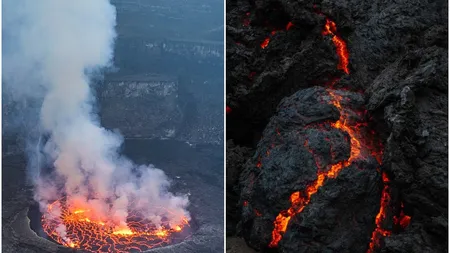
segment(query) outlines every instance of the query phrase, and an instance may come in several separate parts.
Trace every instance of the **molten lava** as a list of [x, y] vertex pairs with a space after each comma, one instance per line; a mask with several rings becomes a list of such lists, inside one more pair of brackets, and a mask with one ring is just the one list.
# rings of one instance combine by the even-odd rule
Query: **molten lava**
[[332, 21], [327, 18], [326, 21], [325, 27], [322, 33], [324, 36], [328, 35], [332, 35], [332, 40], [334, 44], [336, 47], [337, 54], [339, 58], [338, 70], [339, 69], [343, 71], [347, 74], [349, 74], [348, 63], [349, 65], [349, 54], [346, 45], [345, 41], [337, 35], [336, 34], [337, 31], [336, 24]]
[[[336, 178], [341, 170], [350, 165], [354, 161], [362, 156], [361, 153], [370, 154], [375, 157], [379, 164], [381, 164], [382, 151], [377, 149], [376, 145], [362, 145], [362, 134], [360, 134], [361, 127], [365, 127], [367, 123], [353, 123], [353, 125], [349, 125], [350, 120], [349, 108], [344, 109], [341, 103], [344, 98], [331, 88], [340, 79], [338, 78], [327, 83], [329, 99], [329, 103], [335, 106], [340, 112], [340, 116], [339, 120], [331, 124], [332, 127], [345, 132], [350, 136], [350, 156], [347, 160], [331, 165], [328, 171], [317, 170], [317, 179], [307, 186], [304, 191], [297, 191], [291, 194], [290, 199], [291, 206], [286, 210], [280, 212], [277, 216], [274, 222], [274, 228], [272, 232], [272, 239], [268, 247], [277, 247], [292, 217], [302, 212], [305, 207], [310, 203], [312, 195], [314, 195], [324, 183], [326, 179]], [[389, 184], [389, 179], [386, 173], [382, 173], [382, 177], [384, 185], [382, 192], [380, 207], [379, 211], [375, 219], [375, 229], [372, 234], [367, 253], [373, 253], [376, 249], [380, 247], [380, 241], [383, 237], [391, 235], [392, 232], [383, 228], [383, 224], [387, 219], [387, 211], [390, 207], [391, 200]], [[350, 73], [348, 68], [349, 60], [349, 56], [345, 41], [336, 34], [337, 30], [335, 23], [327, 18], [325, 26], [322, 32], [323, 36], [332, 35], [332, 40], [336, 47], [336, 52], [339, 58], [338, 69], [343, 70], [346, 74]], [[393, 217], [395, 225], [404, 230], [410, 224], [411, 217], [403, 213], [403, 203], [402, 203], [399, 215]], [[308, 147], [308, 139], [304, 145], [314, 157], [317, 167], [320, 167], [313, 150]], [[286, 28], [287, 31], [293, 24], [289, 22]], [[257, 167], [261, 167], [261, 163], [259, 158]], [[366, 144], [372, 142], [364, 139]], [[324, 15], [319, 11], [319, 15]], [[357, 114], [359, 112], [351, 112]]]
[[[269, 43], [271, 38], [270, 37], [269, 35], [268, 37], [266, 37], [264, 41], [260, 44], [260, 47], [263, 49], [267, 47]], [[291, 22], [288, 22], [286, 26], [286, 31], [287, 31], [293, 27], [295, 25]], [[271, 31], [270, 35], [272, 36], [276, 34], [277, 32], [277, 30], [272, 30], [274, 31]]]
[[401, 203], [401, 211], [398, 217], [394, 217], [394, 222], [395, 224], [400, 226], [403, 230], [404, 229], [409, 225], [411, 218], [410, 216], [404, 214], [403, 207], [404, 209], [403, 203]]
[[340, 110], [341, 115], [339, 120], [331, 125], [334, 128], [339, 129], [348, 133], [350, 137], [351, 149], [351, 154], [349, 159], [345, 161], [342, 161], [332, 165], [328, 171], [317, 173], [317, 179], [307, 187], [304, 193], [298, 191], [293, 193], [290, 198], [291, 206], [288, 210], [279, 213], [274, 222], [274, 228], [272, 232], [272, 240], [269, 245], [269, 247], [276, 247], [284, 234], [291, 218], [295, 215], [302, 212], [305, 207], [310, 203], [311, 198], [325, 182], [325, 179], [332, 178], [336, 178], [341, 170], [348, 166], [361, 155], [361, 143], [359, 139], [359, 128], [357, 127], [347, 125], [347, 119], [349, 116], [343, 109], [340, 102], [343, 98], [334, 91], [332, 90], [328, 90], [331, 99], [330, 103]]
[[270, 41], [270, 37], [268, 37], [260, 44], [262, 45], [260, 45], [262, 49], [263, 49], [267, 47]]
[[[332, 165], [328, 172], [317, 172], [317, 179], [307, 187], [304, 193], [298, 191], [293, 193], [290, 198], [291, 206], [288, 210], [283, 211], [279, 213], [274, 222], [274, 228], [272, 232], [272, 239], [268, 247], [276, 247], [281, 239], [286, 230], [290, 220], [295, 215], [302, 212], [305, 207], [309, 204], [312, 195], [316, 193], [321, 186], [323, 186], [325, 179], [330, 178], [336, 178], [340, 171], [351, 164], [354, 160], [358, 158], [361, 152], [361, 143], [359, 139], [359, 127], [348, 125], [346, 120], [349, 116], [341, 105], [342, 97], [333, 90], [329, 89], [330, 103], [334, 105], [340, 112], [340, 119], [336, 122], [331, 124], [332, 127], [348, 133], [350, 137], [351, 147], [351, 154], [349, 159]], [[340, 59], [338, 69], [342, 69], [345, 73], [349, 74], [348, 66], [348, 54], [345, 43], [342, 39], [335, 34], [337, 29], [335, 23], [328, 19], [322, 34], [325, 35], [331, 34], [334, 42], [337, 48], [337, 52]]]
[[369, 248], [366, 253], [372, 253], [376, 250], [374, 249], [379, 246], [379, 242], [382, 237], [388, 236], [392, 233], [391, 232], [382, 228], [383, 222], [386, 218], [386, 211], [388, 208], [391, 199], [389, 193], [389, 185], [388, 187], [389, 180], [386, 174], [384, 172], [382, 175], [384, 185], [381, 198], [380, 209], [376, 217], [375, 221], [376, 227], [372, 234], [371, 240], [369, 244]]
[[[366, 148], [361, 145], [361, 140], [360, 127], [367, 125], [362, 123], [357, 123], [353, 125], [349, 125], [347, 120], [350, 116], [341, 104], [343, 97], [338, 94], [335, 90], [327, 89], [330, 98], [329, 103], [333, 104], [340, 112], [340, 119], [330, 125], [345, 132], [350, 136], [350, 142], [351, 146], [350, 157], [346, 160], [333, 164], [327, 172], [317, 171], [317, 179], [306, 187], [304, 192], [296, 191], [290, 197], [291, 207], [287, 210], [280, 212], [274, 222], [274, 228], [272, 232], [272, 239], [268, 247], [276, 247], [284, 234], [291, 219], [294, 215], [301, 213], [306, 206], [310, 203], [312, 195], [315, 194], [324, 183], [326, 179], [336, 178], [341, 170], [350, 165], [357, 159], [360, 158], [362, 148]], [[368, 253], [374, 252], [374, 249], [379, 246], [379, 242], [382, 237], [390, 235], [392, 233], [382, 228], [382, 224], [386, 218], [386, 213], [391, 199], [388, 185], [389, 181], [387, 174], [382, 173], [384, 185], [382, 193], [380, 208], [375, 220], [376, 227], [372, 234], [371, 241], [369, 245]], [[337, 28], [335, 23], [327, 18], [325, 26], [322, 33], [324, 36], [328, 35], [332, 35], [332, 40], [335, 45], [339, 61], [337, 68], [349, 75], [348, 62], [349, 57], [345, 41], [336, 35]], [[409, 216], [403, 214], [403, 209], [399, 217], [394, 217], [395, 223], [400, 225], [402, 228], [406, 227], [410, 220]], [[369, 152], [376, 157], [377, 161], [381, 162], [381, 152], [374, 151]], [[328, 84], [331, 88], [338, 80], [334, 80]], [[305, 145], [314, 157], [314, 152], [307, 147], [308, 143], [306, 140]], [[317, 160], [315, 164], [319, 167]]]
[[185, 217], [182, 223], [172, 227], [167, 226], [158, 228], [149, 221], [138, 216], [130, 212], [127, 219], [127, 224], [116, 225], [108, 218], [100, 219], [94, 210], [90, 209], [73, 207], [67, 207], [64, 200], [58, 200], [53, 203], [48, 205], [46, 211], [43, 215], [41, 220], [43, 229], [48, 236], [57, 242], [68, 247], [82, 249], [88, 252], [115, 252], [119, 253], [134, 252], [142, 252], [152, 248], [169, 244], [175, 234], [179, 233], [185, 228], [189, 227], [188, 221]]
[[[376, 249], [380, 247], [380, 242], [383, 237], [390, 236], [392, 232], [383, 228], [383, 223], [387, 217], [387, 211], [391, 202], [390, 192], [389, 185], [389, 179], [386, 173], [383, 173], [382, 176], [384, 185], [381, 198], [380, 205], [380, 209], [376, 217], [375, 222], [376, 227], [372, 233], [371, 242], [370, 240], [369, 247], [366, 253], [372, 253], [376, 252]], [[399, 226], [404, 230], [409, 224], [411, 217], [404, 214], [403, 209], [403, 204], [402, 202], [399, 216], [394, 216], [393, 219], [395, 225]]]

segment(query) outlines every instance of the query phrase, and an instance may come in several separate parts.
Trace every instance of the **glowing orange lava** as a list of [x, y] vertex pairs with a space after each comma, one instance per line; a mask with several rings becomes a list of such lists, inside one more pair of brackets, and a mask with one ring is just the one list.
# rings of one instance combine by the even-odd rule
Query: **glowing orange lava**
[[348, 63], [349, 65], [349, 54], [346, 45], [345, 41], [337, 35], [336, 34], [337, 30], [336, 25], [335, 23], [327, 18], [326, 21], [325, 27], [322, 33], [324, 36], [328, 35], [332, 35], [332, 40], [336, 47], [337, 52], [339, 59], [338, 69], [342, 70], [347, 74], [349, 74]]
[[[380, 247], [380, 241], [383, 237], [390, 236], [392, 232], [383, 228], [383, 223], [387, 217], [387, 211], [391, 202], [390, 192], [389, 185], [389, 179], [386, 173], [383, 173], [382, 176], [384, 185], [381, 198], [380, 205], [380, 209], [376, 217], [375, 222], [376, 226], [372, 234], [371, 239], [367, 253], [375, 253], [376, 249]], [[404, 207], [402, 202], [399, 216], [394, 216], [393, 219], [395, 225], [399, 226], [404, 230], [409, 224], [411, 217], [404, 214], [403, 209]]]
[[404, 229], [409, 225], [411, 218], [410, 216], [404, 214], [403, 207], [404, 209], [403, 203], [401, 203], [401, 213], [400, 211], [399, 217], [394, 217], [394, 222], [395, 224], [400, 226], [403, 230]]
[[[360, 128], [363, 124], [348, 125], [346, 120], [350, 117], [341, 104], [344, 98], [332, 89], [327, 89], [330, 99], [330, 103], [336, 107], [340, 112], [340, 119], [330, 125], [333, 127], [345, 132], [350, 136], [350, 142], [351, 146], [350, 157], [346, 160], [333, 164], [329, 170], [325, 172], [321, 171], [317, 172], [317, 179], [309, 185], [303, 193], [299, 191], [293, 193], [290, 197], [291, 207], [287, 210], [280, 212], [274, 222], [274, 228], [272, 232], [272, 239], [268, 247], [277, 247], [278, 244], [286, 230], [290, 220], [295, 215], [302, 212], [305, 207], [310, 203], [311, 196], [315, 194], [324, 183], [325, 179], [336, 178], [341, 170], [350, 165], [354, 161], [360, 157], [362, 148], [360, 136]], [[337, 68], [342, 70], [349, 75], [348, 62], [348, 53], [345, 42], [335, 34], [337, 30], [335, 23], [327, 18], [326, 24], [322, 33], [324, 36], [328, 35], [332, 35], [332, 39], [337, 48], [336, 50], [340, 60]], [[381, 207], [380, 212], [377, 216], [377, 224], [383, 221], [385, 213], [384, 206]], [[384, 198], [388, 201], [389, 197], [387, 191], [383, 191]], [[386, 235], [385, 231], [379, 230], [375, 233], [382, 235]], [[335, 80], [329, 85], [331, 86], [338, 80]]]
[[268, 45], [270, 41], [270, 38], [268, 37], [260, 44], [262, 45], [260, 45], [262, 49], [266, 48]]
[[388, 236], [392, 233], [391, 232], [382, 228], [383, 222], [386, 218], [386, 211], [389, 205], [391, 199], [389, 193], [389, 185], [388, 187], [389, 180], [385, 172], [382, 175], [384, 185], [381, 198], [380, 209], [376, 217], [375, 221], [376, 227], [372, 234], [371, 240], [369, 244], [369, 248], [366, 253], [373, 253], [376, 247], [379, 246], [379, 242], [382, 237]]
[[340, 119], [336, 122], [331, 124], [332, 127], [339, 129], [348, 133], [350, 137], [351, 147], [351, 154], [349, 159], [332, 165], [328, 171], [324, 172], [317, 172], [317, 179], [306, 188], [305, 193], [302, 193], [298, 191], [293, 193], [290, 197], [291, 207], [287, 210], [279, 213], [274, 222], [274, 228], [272, 232], [272, 239], [268, 247], [276, 247], [284, 234], [291, 218], [295, 215], [302, 212], [304, 208], [308, 205], [311, 199], [311, 196], [315, 194], [321, 186], [323, 186], [325, 179], [330, 178], [336, 178], [341, 170], [351, 164], [354, 160], [358, 158], [361, 152], [361, 144], [359, 139], [358, 128], [347, 125], [346, 120], [348, 116], [343, 109], [341, 105], [342, 96], [340, 96], [332, 90], [327, 90], [331, 99], [330, 103], [340, 110], [341, 114]]
[[[347, 122], [351, 117], [341, 104], [344, 98], [337, 92], [331, 89], [340, 78], [335, 78], [328, 84], [329, 88], [327, 91], [330, 98], [329, 102], [339, 110], [340, 114], [339, 120], [330, 124], [334, 128], [346, 132], [350, 138], [350, 156], [347, 160], [331, 165], [328, 171], [318, 171], [316, 180], [309, 184], [304, 191], [297, 191], [291, 194], [290, 199], [291, 206], [286, 210], [281, 211], [275, 219], [272, 234], [272, 239], [268, 247], [277, 247], [284, 234], [291, 219], [295, 215], [301, 213], [310, 202], [312, 197], [324, 183], [326, 179], [336, 178], [341, 170], [349, 166], [354, 161], [362, 156], [362, 153], [366, 154], [370, 154], [375, 157], [379, 164], [381, 164], [382, 151], [378, 149], [377, 145], [363, 146], [361, 143], [362, 139], [361, 128], [368, 125], [365, 123], [355, 123], [350, 126]], [[392, 232], [383, 228], [383, 224], [387, 219], [387, 213], [391, 200], [389, 185], [389, 179], [386, 173], [382, 173], [382, 177], [384, 185], [381, 198], [380, 209], [375, 219], [376, 228], [373, 232], [367, 253], [373, 253], [378, 246], [379, 248], [381, 238], [392, 234]], [[334, 22], [326, 17], [326, 23], [322, 33], [323, 36], [331, 35], [333, 43], [336, 47], [336, 52], [339, 58], [337, 69], [341, 70], [348, 74], [350, 73], [348, 66], [349, 62], [349, 55], [345, 41], [337, 35], [337, 28]], [[399, 216], [393, 216], [394, 224], [404, 230], [410, 223], [411, 217], [403, 213], [403, 203], [402, 203]], [[261, 45], [261, 48], [266, 48], [271, 38], [267, 37]], [[308, 146], [308, 141], [306, 140], [304, 145], [314, 157], [315, 153]], [[257, 167], [262, 168], [261, 157], [258, 157]], [[287, 31], [294, 25], [290, 21], [286, 27]], [[314, 158], [317, 166], [319, 169], [319, 164], [315, 157]], [[324, 14], [317, 10], [317, 14], [325, 16]], [[278, 128], [276, 133], [280, 135]], [[268, 157], [271, 151], [267, 151]], [[249, 203], [244, 202], [244, 206]], [[352, 112], [357, 114], [359, 112]]]
[[[286, 230], [290, 220], [295, 215], [302, 212], [305, 206], [309, 204], [312, 195], [316, 193], [321, 186], [323, 186], [325, 179], [330, 178], [336, 178], [340, 171], [351, 164], [354, 160], [358, 158], [361, 152], [361, 144], [358, 133], [360, 127], [347, 125], [347, 120], [348, 116], [341, 105], [341, 102], [343, 98], [334, 91], [330, 89], [328, 91], [330, 98], [330, 103], [334, 105], [340, 112], [340, 119], [336, 122], [331, 124], [332, 127], [348, 133], [350, 137], [351, 147], [350, 159], [332, 165], [328, 172], [317, 172], [317, 179], [308, 186], [303, 194], [298, 191], [293, 193], [290, 198], [291, 206], [288, 210], [283, 211], [279, 213], [274, 222], [274, 228], [272, 232], [272, 239], [268, 247], [277, 247], [278, 244]], [[349, 74], [348, 66], [348, 53], [346, 47], [345, 42], [335, 34], [336, 30], [336, 24], [328, 19], [322, 34], [325, 35], [331, 34], [333, 37], [333, 41], [337, 48], [337, 53], [340, 58], [340, 62], [337, 69], [343, 69], [345, 73]]]
[[[171, 242], [171, 237], [180, 232], [185, 228], [189, 227], [188, 220], [184, 218], [182, 224], [177, 225], [172, 228], [166, 227], [157, 228], [149, 221], [132, 214], [128, 214], [127, 223], [120, 226], [114, 225], [112, 221], [107, 219], [101, 219], [95, 214], [95, 210], [80, 208], [72, 208], [66, 207], [64, 201], [58, 200], [53, 203], [48, 205], [47, 209], [43, 216], [41, 221], [43, 229], [48, 236], [57, 242], [68, 247], [82, 249], [88, 252], [113, 252], [117, 253], [136, 252], [142, 252], [155, 247], [167, 245]], [[55, 212], [56, 208], [60, 211]]]
[[[270, 40], [270, 36], [266, 38], [265, 39], [260, 45], [260, 46], [262, 49], [266, 48], [269, 44]], [[287, 31], [293, 27], [295, 25], [291, 22], [288, 22], [286, 26], [286, 31]], [[274, 31], [271, 31], [270, 35], [272, 36], [276, 34], [277, 32], [277, 30], [272, 30]]]

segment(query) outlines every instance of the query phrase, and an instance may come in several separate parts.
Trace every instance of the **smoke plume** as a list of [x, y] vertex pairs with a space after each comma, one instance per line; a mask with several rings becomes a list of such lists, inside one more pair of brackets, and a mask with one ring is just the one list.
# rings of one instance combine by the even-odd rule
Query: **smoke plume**
[[[176, 196], [168, 191], [170, 183], [163, 171], [151, 166], [138, 166], [118, 154], [123, 138], [118, 134], [101, 127], [99, 119], [93, 112], [95, 99], [90, 87], [90, 76], [111, 65], [115, 32], [116, 9], [106, 0], [4, 0], [3, 5], [4, 11], [4, 66], [4, 89], [13, 95], [15, 100], [36, 99], [41, 102], [39, 124], [34, 126], [47, 136], [48, 140], [44, 141], [40, 138], [38, 148], [29, 150], [30, 162], [34, 160], [31, 172], [34, 176], [35, 196], [43, 208], [52, 202], [62, 197], [66, 197], [68, 205], [95, 210], [94, 216], [100, 218], [108, 218], [118, 227], [126, 226], [126, 218], [131, 209], [152, 221], [156, 226], [167, 225], [174, 226], [180, 223], [183, 218], [189, 216], [186, 210], [188, 199], [184, 196]], [[35, 173], [41, 170], [42, 161], [34, 163], [38, 152], [42, 160], [49, 161], [54, 170], [52, 173]], [[60, 232], [63, 237], [66, 230], [62, 227]]]

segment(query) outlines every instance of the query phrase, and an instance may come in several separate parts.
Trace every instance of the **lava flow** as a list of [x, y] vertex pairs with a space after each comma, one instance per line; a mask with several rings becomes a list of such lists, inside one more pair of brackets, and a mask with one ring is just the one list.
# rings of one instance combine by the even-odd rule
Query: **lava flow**
[[332, 35], [332, 40], [335, 46], [336, 46], [336, 50], [339, 57], [339, 61], [338, 68], [339, 69], [343, 71], [347, 74], [349, 74], [348, 63], [349, 63], [347, 46], [346, 45], [345, 41], [337, 35], [336, 34], [337, 31], [336, 24], [332, 21], [327, 18], [326, 21], [325, 27], [322, 33], [324, 36], [328, 35]]
[[[362, 151], [362, 149], [371, 148], [361, 144], [362, 140], [360, 132], [362, 124], [349, 125], [347, 119], [350, 119], [349, 108], [344, 109], [340, 102], [344, 99], [336, 91], [329, 88], [327, 91], [330, 98], [329, 102], [335, 106], [340, 112], [340, 119], [334, 123], [330, 123], [332, 127], [345, 132], [350, 136], [350, 157], [346, 160], [333, 164], [327, 172], [317, 171], [317, 179], [308, 186], [304, 192], [299, 191], [292, 193], [290, 197], [291, 207], [287, 210], [281, 211], [277, 216], [274, 222], [274, 228], [272, 232], [272, 239], [268, 247], [277, 247], [284, 234], [291, 219], [294, 215], [301, 213], [306, 206], [310, 203], [312, 195], [314, 195], [324, 183], [326, 179], [336, 178], [341, 170], [350, 165], [357, 159], [362, 157], [361, 153], [371, 153], [380, 163], [379, 152], [366, 150]], [[389, 179], [384, 172], [382, 175], [384, 186], [381, 198], [380, 209], [376, 217], [375, 222], [376, 227], [372, 234], [372, 236], [367, 253], [373, 253], [379, 245], [381, 237], [389, 236], [392, 232], [382, 228], [382, 224], [386, 219], [387, 213], [391, 200], [389, 185]], [[335, 23], [327, 18], [325, 26], [322, 32], [323, 36], [332, 35], [332, 40], [336, 47], [336, 51], [339, 58], [339, 62], [337, 68], [349, 75], [349, 57], [345, 41], [336, 35], [337, 29]], [[394, 217], [394, 223], [404, 229], [409, 224], [411, 217], [403, 214], [403, 203], [399, 217]], [[339, 80], [334, 80], [330, 85], [331, 87], [334, 82]], [[308, 146], [306, 141], [305, 146]]]
[[375, 221], [376, 227], [372, 234], [371, 240], [369, 244], [369, 248], [366, 253], [372, 253], [374, 252], [376, 247], [379, 246], [379, 242], [382, 237], [388, 236], [392, 233], [390, 231], [383, 229], [382, 224], [383, 222], [386, 218], [386, 211], [390, 202], [389, 188], [388, 184], [389, 180], [385, 172], [382, 175], [384, 185], [381, 198], [380, 209], [376, 217]]
[[311, 199], [311, 196], [315, 194], [321, 186], [323, 186], [325, 179], [330, 178], [336, 178], [341, 170], [351, 164], [355, 160], [360, 157], [361, 149], [361, 143], [359, 137], [359, 128], [354, 126], [349, 126], [347, 123], [348, 114], [343, 109], [340, 102], [343, 98], [331, 90], [328, 90], [331, 100], [330, 102], [339, 109], [341, 115], [339, 120], [336, 122], [331, 124], [332, 127], [339, 129], [348, 133], [350, 137], [351, 149], [351, 153], [349, 159], [332, 165], [328, 171], [324, 172], [317, 172], [317, 179], [307, 187], [304, 193], [298, 191], [293, 193], [290, 197], [291, 207], [287, 210], [279, 213], [274, 222], [274, 228], [272, 232], [272, 240], [269, 245], [269, 247], [276, 247], [284, 234], [291, 218], [295, 215], [302, 212], [304, 208], [308, 205]]
[[[383, 237], [390, 236], [393, 232], [383, 228], [383, 223], [386, 219], [387, 211], [391, 202], [389, 183], [390, 181], [386, 173], [383, 173], [382, 176], [384, 185], [381, 198], [379, 211], [376, 217], [375, 222], [376, 227], [372, 233], [371, 239], [367, 253], [375, 253], [376, 249], [380, 247], [380, 242]], [[393, 216], [394, 225], [398, 226], [402, 229], [405, 229], [409, 224], [411, 217], [404, 214], [403, 209], [404, 207], [402, 202], [399, 216]]]
[[182, 223], [171, 228], [167, 226], [158, 228], [154, 226], [151, 222], [132, 213], [129, 213], [126, 224], [120, 226], [114, 225], [112, 221], [106, 218], [102, 219], [96, 215], [95, 210], [86, 208], [67, 207], [64, 200], [58, 200], [47, 206], [47, 211], [43, 214], [41, 222], [45, 233], [51, 238], [62, 245], [72, 248], [78, 248], [90, 252], [114, 252], [118, 253], [133, 252], [142, 252], [152, 248], [166, 245], [171, 243], [173, 238], [189, 227], [188, 220], [184, 218]]
[[[307, 187], [304, 193], [298, 191], [293, 193], [290, 197], [291, 207], [287, 210], [280, 212], [274, 222], [274, 228], [272, 232], [272, 239], [268, 247], [277, 247], [278, 244], [286, 230], [290, 220], [295, 215], [302, 212], [305, 207], [309, 204], [312, 195], [316, 193], [321, 186], [323, 186], [325, 179], [330, 178], [336, 178], [339, 172], [344, 168], [350, 165], [353, 161], [359, 157], [361, 150], [361, 144], [358, 134], [359, 130], [357, 126], [348, 126], [347, 121], [348, 115], [341, 105], [342, 96], [338, 95], [335, 91], [329, 89], [330, 103], [334, 105], [340, 112], [340, 119], [336, 122], [331, 124], [332, 127], [339, 129], [348, 133], [350, 137], [351, 147], [351, 154], [349, 159], [332, 165], [328, 172], [317, 172], [317, 179]], [[339, 57], [339, 62], [338, 69], [342, 69], [347, 74], [349, 74], [348, 65], [348, 52], [344, 41], [335, 34], [337, 29], [335, 23], [328, 18], [323, 31], [322, 34], [325, 35], [331, 34], [333, 41], [337, 48], [337, 52]]]

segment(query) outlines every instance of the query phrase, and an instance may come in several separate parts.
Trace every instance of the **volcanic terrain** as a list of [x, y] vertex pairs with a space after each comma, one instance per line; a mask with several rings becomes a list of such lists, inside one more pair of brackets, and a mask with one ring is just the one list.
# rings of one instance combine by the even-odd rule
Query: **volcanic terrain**
[[[349, 1], [295, 1], [285, 0], [263, 1], [237, 1], [227, 0], [227, 236], [242, 236], [250, 248], [266, 252], [447, 252], [448, 169], [447, 150], [448, 141], [447, 126], [448, 96], [447, 1], [377, 1], [373, 2]], [[231, 249], [236, 250], [236, 245], [227, 245]]]
[[[181, 193], [190, 195], [190, 205], [188, 209], [193, 216], [190, 225], [192, 229], [189, 235], [176, 243], [165, 247], [158, 247], [145, 252], [216, 252], [223, 251], [223, 203], [216, 199], [222, 199], [223, 179], [222, 169], [223, 163], [222, 148], [217, 146], [204, 145], [193, 148], [186, 144], [175, 141], [147, 140], [126, 140], [123, 152], [136, 162], [147, 163], [151, 161], [157, 166], [164, 169], [168, 176], [173, 179], [173, 190]], [[2, 252], [37, 252], [41, 253], [48, 252], [86, 252], [73, 250], [59, 245], [43, 238], [47, 238], [46, 234], [40, 228], [40, 217], [38, 213], [29, 213], [30, 207], [35, 205], [31, 187], [24, 182], [26, 165], [23, 154], [14, 150], [17, 146], [13, 140], [3, 140], [4, 151], [3, 156], [3, 167], [12, 173], [3, 175], [3, 235]]]

